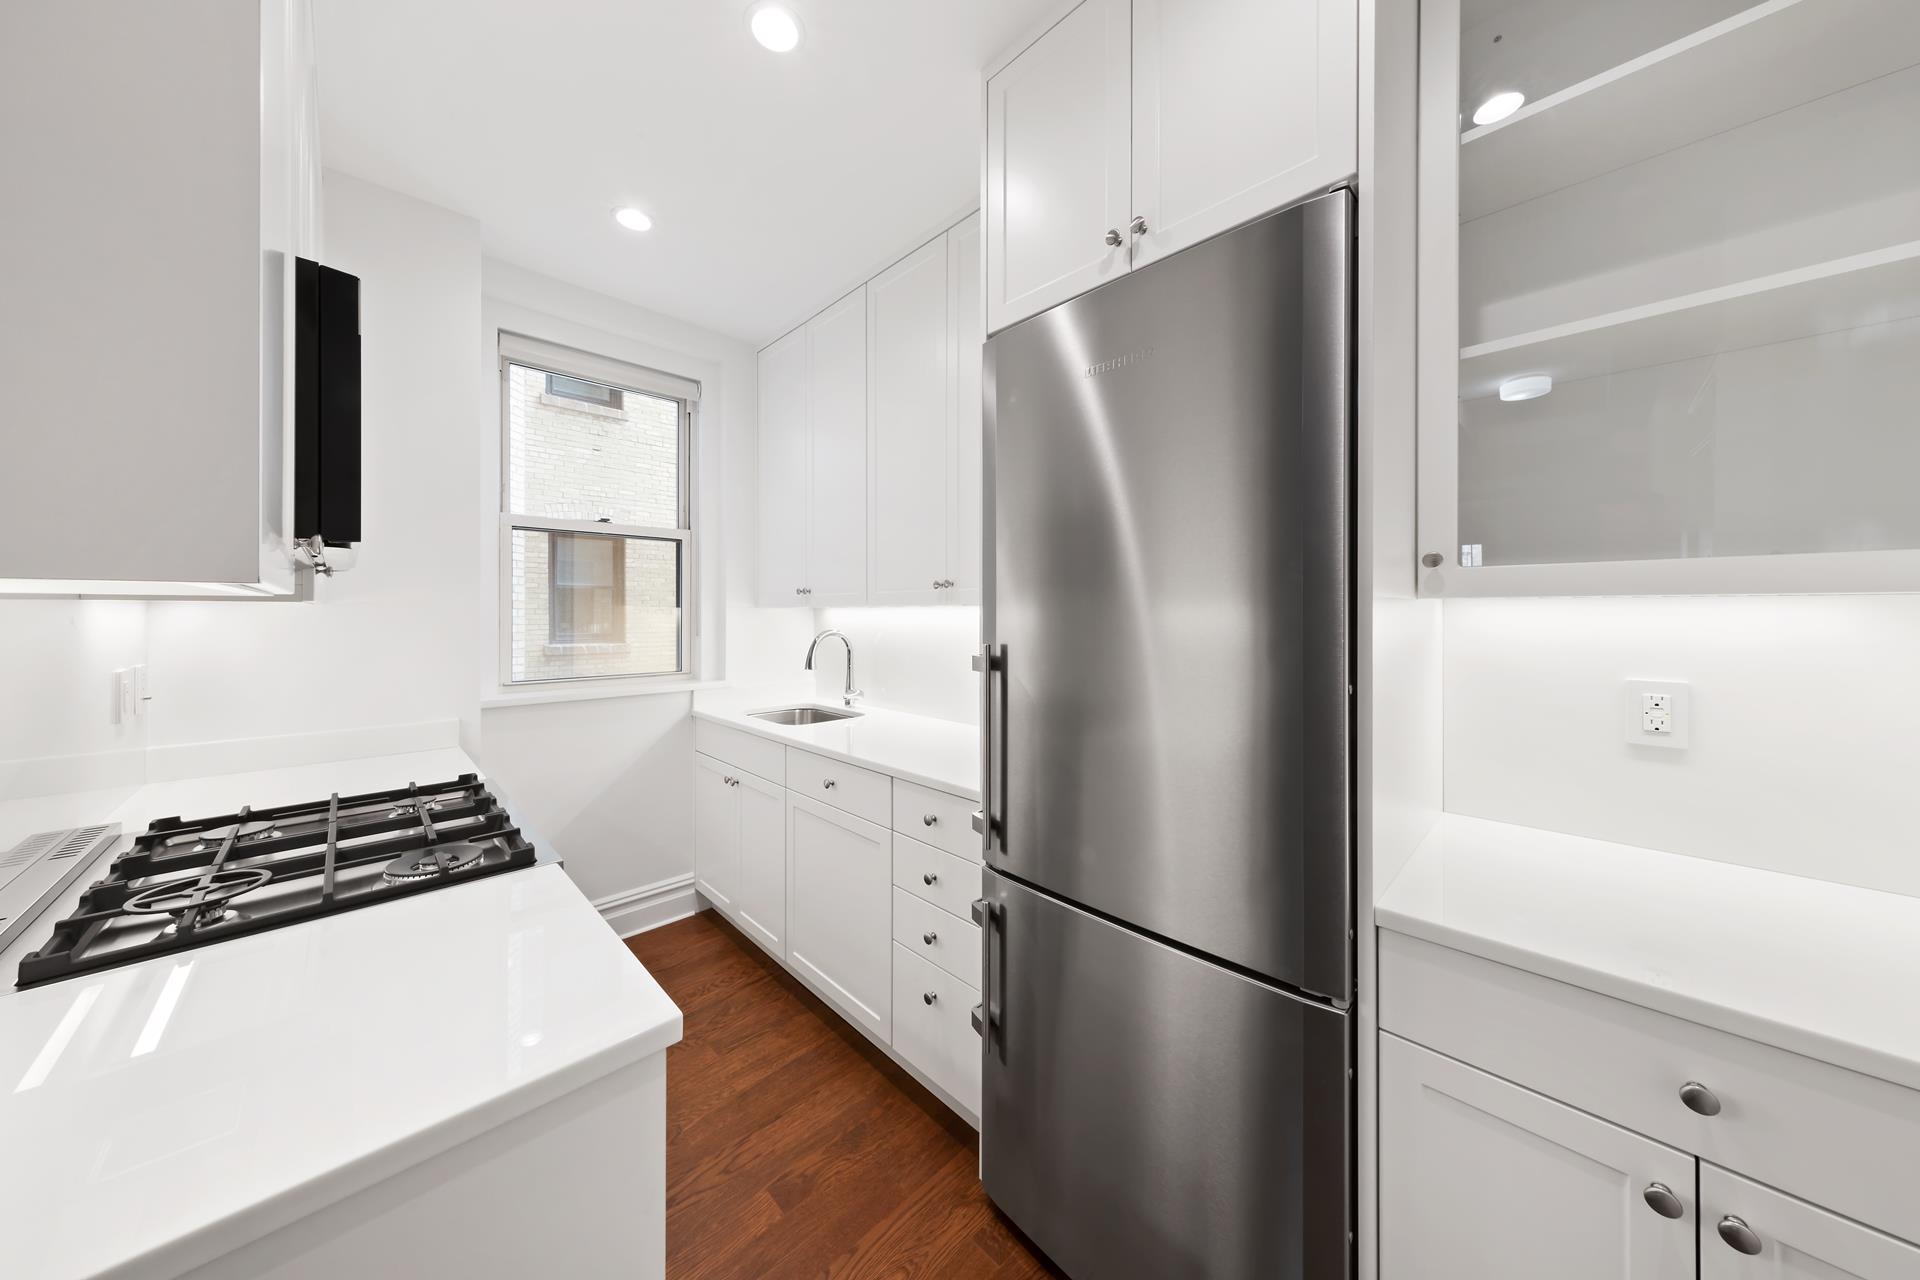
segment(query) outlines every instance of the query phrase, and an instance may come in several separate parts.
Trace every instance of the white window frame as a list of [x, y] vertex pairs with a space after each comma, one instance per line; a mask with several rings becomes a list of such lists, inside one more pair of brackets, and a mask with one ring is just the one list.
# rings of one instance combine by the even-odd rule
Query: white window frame
[[[564, 686], [632, 687], [654, 682], [684, 682], [697, 678], [699, 659], [696, 649], [697, 587], [695, 521], [698, 486], [696, 471], [699, 383], [645, 367], [501, 330], [498, 335], [499, 436], [498, 553], [498, 680], [502, 690]], [[679, 666], [674, 671], [514, 678], [512, 643], [512, 549], [515, 530], [636, 537], [677, 543], [680, 578]], [[666, 528], [560, 519], [515, 512], [511, 508], [512, 482], [510, 408], [512, 365], [540, 372], [584, 380], [678, 404], [679, 528]]]

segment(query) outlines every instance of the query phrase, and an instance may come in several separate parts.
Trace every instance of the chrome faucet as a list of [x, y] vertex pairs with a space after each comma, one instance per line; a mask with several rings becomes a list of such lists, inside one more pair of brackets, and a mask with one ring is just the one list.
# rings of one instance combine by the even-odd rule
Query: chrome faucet
[[847, 650], [846, 673], [843, 701], [844, 705], [852, 706], [856, 698], [863, 696], [863, 691], [854, 686], [854, 659], [851, 641], [838, 629], [828, 629], [815, 636], [808, 649], [803, 669], [813, 671], [815, 652], [822, 641], [829, 638], [839, 638]]

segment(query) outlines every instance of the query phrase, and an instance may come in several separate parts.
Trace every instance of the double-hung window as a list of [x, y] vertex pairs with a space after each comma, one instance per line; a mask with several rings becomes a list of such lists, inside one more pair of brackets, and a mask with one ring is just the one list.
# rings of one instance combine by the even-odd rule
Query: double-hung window
[[503, 458], [501, 491], [502, 683], [692, 674], [692, 431], [699, 384], [661, 372], [502, 332], [500, 350]]

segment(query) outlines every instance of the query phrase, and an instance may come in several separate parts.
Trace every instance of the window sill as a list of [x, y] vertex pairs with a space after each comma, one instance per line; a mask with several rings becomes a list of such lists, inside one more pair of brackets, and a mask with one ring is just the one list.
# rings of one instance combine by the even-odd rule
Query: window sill
[[626, 643], [604, 642], [581, 642], [579, 643], [547, 643], [542, 645], [542, 652], [549, 655], [564, 656], [616, 655], [626, 653], [630, 647]]
[[585, 688], [556, 687], [500, 693], [480, 699], [482, 711], [540, 704], [617, 699], [688, 693], [724, 687], [728, 682], [721, 680], [680, 679], [646, 684], [637, 687], [598, 685]]

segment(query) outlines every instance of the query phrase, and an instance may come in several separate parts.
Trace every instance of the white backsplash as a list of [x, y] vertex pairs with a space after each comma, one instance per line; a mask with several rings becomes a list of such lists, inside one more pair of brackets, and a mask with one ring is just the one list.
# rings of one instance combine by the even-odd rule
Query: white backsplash
[[[969, 663], [979, 644], [980, 609], [966, 606], [937, 606], [916, 608], [816, 609], [817, 630], [837, 629], [845, 633], [854, 646], [856, 680], [871, 705], [969, 724], [978, 723], [978, 683]], [[814, 675], [816, 697], [838, 701], [845, 680], [844, 651], [836, 641], [821, 645]]]

